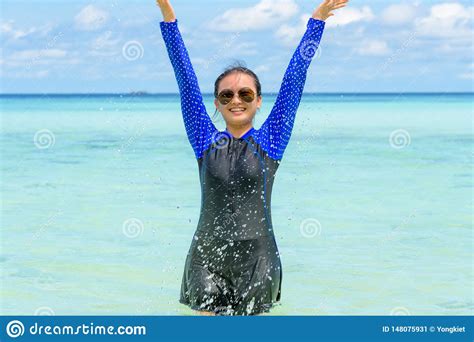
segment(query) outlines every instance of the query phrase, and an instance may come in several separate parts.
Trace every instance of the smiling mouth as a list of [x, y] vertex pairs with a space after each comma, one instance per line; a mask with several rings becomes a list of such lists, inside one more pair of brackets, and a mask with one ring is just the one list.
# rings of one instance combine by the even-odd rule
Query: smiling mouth
[[231, 112], [234, 114], [242, 114], [245, 110], [245, 108], [241, 107], [236, 107], [238, 108], [234, 108], [230, 109], [230, 113]]

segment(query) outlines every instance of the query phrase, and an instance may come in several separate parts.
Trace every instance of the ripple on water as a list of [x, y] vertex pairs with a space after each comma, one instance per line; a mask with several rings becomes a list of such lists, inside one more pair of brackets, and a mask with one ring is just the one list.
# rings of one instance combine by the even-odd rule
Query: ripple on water
[[461, 309], [468, 309], [473, 310], [474, 308], [474, 302], [470, 301], [459, 301], [453, 300], [455, 301], [449, 301], [441, 303], [435, 304], [438, 306], [442, 308], [449, 309], [454, 309], [452, 310]]

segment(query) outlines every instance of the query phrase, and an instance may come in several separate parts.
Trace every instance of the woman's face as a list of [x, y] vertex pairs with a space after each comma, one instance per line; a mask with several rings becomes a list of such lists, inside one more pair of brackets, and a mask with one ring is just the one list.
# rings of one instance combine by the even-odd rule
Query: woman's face
[[[220, 81], [218, 89], [218, 95], [224, 90], [231, 90], [234, 94], [234, 96], [228, 104], [224, 105], [220, 103], [216, 98], [215, 101], [215, 105], [219, 112], [221, 112], [227, 125], [238, 126], [246, 125], [252, 122], [258, 108], [260, 108], [262, 100], [261, 96], [257, 96], [257, 92], [254, 79], [249, 75], [239, 72], [235, 72], [226, 76]], [[244, 101], [238, 96], [238, 92], [243, 88], [249, 88], [256, 94], [254, 99], [250, 104]], [[234, 111], [239, 108], [243, 109], [243, 111], [236, 112]]]

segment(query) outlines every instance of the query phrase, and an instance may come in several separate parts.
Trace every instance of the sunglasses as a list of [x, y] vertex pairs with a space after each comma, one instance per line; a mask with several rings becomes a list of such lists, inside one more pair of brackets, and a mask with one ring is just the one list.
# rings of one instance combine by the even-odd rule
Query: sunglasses
[[[253, 90], [249, 88], [243, 88], [238, 91], [238, 95], [241, 100], [245, 102], [250, 103], [255, 99], [255, 94]], [[224, 90], [220, 93], [219, 93], [217, 98], [219, 102], [223, 105], [226, 105], [231, 102], [234, 96], [234, 92], [231, 90]]]

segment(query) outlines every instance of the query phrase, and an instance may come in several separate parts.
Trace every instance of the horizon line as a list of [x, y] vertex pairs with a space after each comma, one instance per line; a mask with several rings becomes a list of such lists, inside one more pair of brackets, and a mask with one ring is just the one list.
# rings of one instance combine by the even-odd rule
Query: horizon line
[[[59, 93], [0, 93], [0, 96], [9, 95], [40, 95], [44, 96], [53, 95], [117, 95], [140, 96], [168, 95], [180, 95], [180, 92], [163, 92], [151, 93], [144, 91], [133, 91], [131, 92], [99, 92], [93, 93], [81, 92]], [[441, 91], [425, 91], [403, 92], [399, 92], [393, 91], [395, 92], [303, 92], [303, 95], [307, 94], [312, 95], [359, 95], [365, 95], [402, 94], [470, 94], [474, 94], [474, 91], [455, 91], [451, 92]], [[279, 92], [265, 92], [261, 95], [277, 95]], [[201, 95], [214, 95], [214, 92], [202, 92]]]

